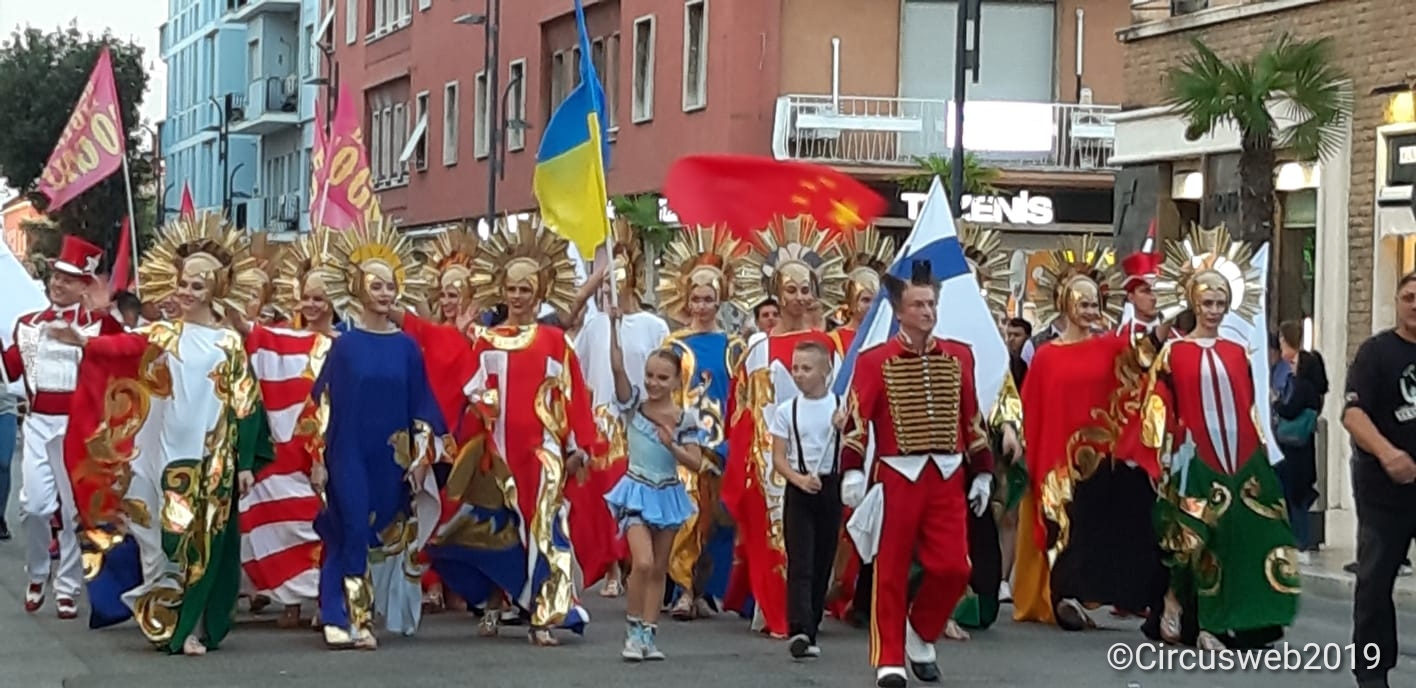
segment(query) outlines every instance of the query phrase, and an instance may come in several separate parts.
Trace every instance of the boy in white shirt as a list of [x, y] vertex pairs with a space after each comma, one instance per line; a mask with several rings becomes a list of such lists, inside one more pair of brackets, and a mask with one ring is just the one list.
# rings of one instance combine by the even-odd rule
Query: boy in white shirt
[[792, 375], [801, 395], [776, 407], [768, 430], [773, 437], [774, 468], [787, 482], [784, 495], [783, 524], [787, 563], [787, 591], [790, 652], [796, 658], [818, 657], [817, 632], [823, 614], [842, 518], [839, 466], [840, 435], [834, 420], [841, 400], [827, 390], [832, 366], [832, 354], [820, 343], [807, 341], [797, 345], [792, 355]]

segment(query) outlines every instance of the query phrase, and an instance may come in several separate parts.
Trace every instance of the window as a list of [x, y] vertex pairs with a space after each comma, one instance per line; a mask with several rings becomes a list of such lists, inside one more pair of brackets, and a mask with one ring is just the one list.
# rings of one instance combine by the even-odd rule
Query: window
[[408, 137], [407, 145], [412, 147], [412, 158], [415, 169], [422, 171], [426, 170], [428, 165], [428, 146], [426, 133], [429, 108], [429, 93], [425, 91], [417, 94], [415, 101], [415, 123], [414, 130], [410, 136], [407, 132], [406, 125], [400, 121], [399, 132]]
[[[391, 139], [389, 149], [390, 153], [404, 149], [409, 136], [408, 124], [405, 104], [400, 102], [392, 105], [392, 125], [390, 129]], [[404, 181], [407, 177], [407, 163], [401, 159], [393, 163], [390, 174], [394, 181]], [[426, 169], [426, 146], [421, 146], [418, 151], [422, 154], [417, 161], [420, 170]], [[426, 137], [420, 137], [421, 141]]]
[[601, 82], [602, 88], [604, 87], [606, 75], [606, 52], [604, 39], [600, 38], [596, 38], [592, 43], [591, 48], [591, 65]]
[[491, 127], [495, 125], [490, 122], [488, 78], [486, 71], [480, 71], [475, 78], [476, 116], [474, 150], [474, 156], [479, 159], [489, 156]]
[[458, 158], [458, 132], [460, 115], [459, 86], [458, 82], [452, 82], [445, 85], [443, 121], [443, 164], [447, 166], [456, 165]]
[[582, 72], [581, 67], [581, 54], [579, 46], [574, 46], [571, 51], [570, 68], [571, 71], [569, 76], [570, 90], [572, 90], [580, 85]]
[[411, 21], [412, 9], [412, 0], [371, 0], [373, 7], [369, 34], [369, 39], [375, 39], [402, 28], [408, 26]]
[[654, 73], [655, 17], [651, 15], [634, 20], [633, 29], [632, 121], [639, 124], [653, 119]]
[[684, 15], [684, 45], [682, 106], [684, 111], [700, 109], [706, 106], [707, 94], [707, 0], [690, 0], [685, 4]]
[[619, 94], [621, 81], [620, 70], [620, 36], [617, 32], [610, 36], [607, 45], [608, 61], [607, 72], [603, 78], [605, 84], [608, 127], [612, 139], [613, 132], [618, 129], [618, 116]]
[[565, 57], [563, 52], [558, 51], [552, 55], [550, 74], [550, 107], [547, 113], [547, 119], [561, 103], [568, 91], [565, 84]]
[[420, 11], [426, 11], [431, 8], [432, 0], [418, 0], [418, 6]]
[[506, 115], [508, 123], [506, 134], [507, 149], [511, 151], [517, 151], [525, 149], [526, 101], [526, 89], [525, 82], [526, 64], [525, 60], [516, 60], [509, 64], [508, 76], [510, 88], [506, 105]]
[[371, 156], [375, 184], [383, 182], [387, 177], [387, 167], [385, 163], [384, 129], [383, 125], [382, 110], [374, 109], [371, 114], [371, 134], [370, 139], [372, 146]]
[[345, 34], [346, 44], [352, 44], [356, 42], [358, 37], [358, 14], [359, 0], [346, 0], [345, 7]]
[[[395, 86], [383, 88], [369, 93], [370, 123], [369, 150], [374, 177], [373, 184], [375, 188], [383, 188], [406, 183], [408, 174], [406, 164], [408, 158], [399, 154], [409, 148], [409, 123], [406, 110], [406, 82]], [[426, 93], [419, 95], [419, 102], [424, 108], [422, 112], [426, 112]], [[426, 166], [426, 150], [424, 145], [422, 163]]]

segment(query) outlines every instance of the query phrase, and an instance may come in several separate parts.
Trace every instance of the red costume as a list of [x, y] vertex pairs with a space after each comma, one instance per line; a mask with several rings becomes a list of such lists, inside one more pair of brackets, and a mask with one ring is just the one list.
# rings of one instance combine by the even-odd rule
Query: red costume
[[[1162, 262], [1162, 254], [1139, 252], [1130, 255], [1122, 261], [1122, 268], [1126, 276], [1123, 283], [1124, 288], [1131, 299], [1140, 287], [1152, 288]], [[1148, 322], [1140, 320], [1133, 306], [1116, 331], [1127, 336], [1128, 340], [1132, 341], [1153, 331], [1161, 322], [1160, 317]], [[1180, 339], [1180, 334], [1172, 329], [1168, 339]]]
[[[933, 643], [944, 629], [955, 606], [967, 588], [971, 569], [968, 556], [966, 474], [992, 475], [993, 460], [976, 397], [973, 353], [965, 343], [931, 338], [921, 355], [902, 335], [859, 354], [847, 402], [848, 415], [842, 447], [843, 493], [865, 467], [867, 442], [873, 429], [876, 455], [869, 479], [872, 495], [859, 505], [851, 526], [873, 517], [876, 541], [871, 626], [871, 660], [878, 669], [904, 669], [907, 624], [926, 643]], [[910, 565], [917, 558], [925, 577], [912, 601], [906, 600]], [[862, 551], [862, 558], [868, 561], [872, 552]], [[959, 470], [967, 459], [970, 471]]]

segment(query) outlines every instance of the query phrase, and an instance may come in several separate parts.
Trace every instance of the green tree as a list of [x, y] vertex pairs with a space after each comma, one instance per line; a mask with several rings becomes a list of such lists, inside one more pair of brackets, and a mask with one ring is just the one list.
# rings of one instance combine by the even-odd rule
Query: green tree
[[[49, 200], [36, 190], [39, 178], [88, 80], [102, 47], [108, 47], [111, 52], [134, 194], [151, 187], [152, 167], [149, 158], [138, 150], [142, 134], [140, 109], [148, 82], [143, 48], [105, 33], [99, 36], [83, 33], [73, 25], [50, 33], [30, 27], [16, 31], [0, 47], [0, 101], [0, 167], [10, 187], [28, 196], [40, 210], [47, 210]], [[49, 215], [60, 232], [76, 234], [106, 249], [111, 260], [119, 245], [117, 228], [128, 211], [127, 190], [120, 170]], [[139, 237], [151, 233], [139, 220]]]
[[[1169, 102], [1187, 121], [1187, 139], [1196, 140], [1224, 124], [1237, 128], [1241, 140], [1240, 159], [1239, 227], [1231, 228], [1237, 238], [1255, 243], [1273, 241], [1270, 254], [1271, 267], [1278, 256], [1279, 229], [1275, 177], [1278, 150], [1286, 150], [1301, 160], [1327, 159], [1337, 151], [1353, 108], [1349, 77], [1331, 62], [1331, 39], [1325, 38], [1311, 41], [1299, 40], [1286, 34], [1264, 46], [1249, 59], [1223, 60], [1199, 38], [1191, 41], [1193, 49], [1168, 76]], [[1270, 267], [1268, 317], [1277, 323], [1279, 285], [1293, 286], [1292, 277]], [[1296, 123], [1282, 127], [1271, 112], [1271, 104], [1285, 119]]]
[[[912, 156], [912, 160], [917, 164], [919, 170], [896, 179], [902, 191], [919, 192], [926, 192], [936, 175], [943, 181], [947, 192], [948, 181], [951, 177], [951, 161], [948, 156], [933, 154], [927, 156]], [[985, 195], [997, 193], [996, 184], [1001, 177], [1001, 170], [985, 165], [973, 153], [966, 153], [964, 157], [964, 192], [970, 195]]]
[[616, 216], [624, 218], [636, 232], [646, 245], [656, 252], [660, 251], [673, 239], [674, 229], [662, 221], [660, 214], [659, 198], [653, 194], [615, 196], [611, 201]]

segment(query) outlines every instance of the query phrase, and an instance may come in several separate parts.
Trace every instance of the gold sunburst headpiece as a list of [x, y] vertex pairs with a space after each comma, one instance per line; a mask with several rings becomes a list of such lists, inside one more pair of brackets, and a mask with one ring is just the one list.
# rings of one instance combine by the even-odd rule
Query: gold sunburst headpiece
[[659, 273], [658, 297], [661, 311], [670, 317], [682, 320], [686, 319], [690, 294], [695, 287], [708, 286], [715, 289], [720, 303], [734, 302], [740, 308], [750, 310], [752, 306], [736, 301], [735, 278], [748, 247], [722, 227], [695, 227], [685, 229], [665, 248]]
[[622, 289], [627, 280], [632, 286], [633, 292], [642, 299], [646, 290], [647, 270], [642, 240], [634, 230], [630, 222], [622, 217], [616, 217], [612, 225], [614, 236], [614, 244], [613, 269], [615, 273], [616, 287]]
[[331, 230], [320, 226], [291, 244], [283, 251], [275, 280], [275, 304], [288, 314], [298, 314], [303, 294], [316, 283], [328, 295], [329, 289], [324, 280], [329, 276], [323, 268], [327, 266]]
[[342, 316], [357, 316], [363, 309], [363, 293], [369, 280], [374, 277], [394, 282], [396, 290], [395, 308], [411, 308], [422, 302], [431, 286], [430, 272], [415, 259], [411, 240], [383, 218], [377, 218], [361, 226], [329, 234], [328, 260], [321, 269], [328, 273], [324, 278], [327, 298]]
[[428, 267], [436, 273], [437, 288], [441, 290], [452, 288], [461, 293], [464, 299], [470, 299], [472, 268], [480, 242], [480, 237], [474, 229], [465, 224], [460, 223], [437, 236], [428, 255]]
[[1185, 310], [1198, 307], [1200, 292], [1215, 289], [1222, 291], [1229, 297], [1230, 310], [1248, 319], [1254, 318], [1259, 312], [1264, 296], [1265, 287], [1260, 267], [1253, 265], [1253, 247], [1247, 243], [1234, 240], [1224, 224], [1208, 230], [1197, 226], [1192, 226], [1185, 240], [1168, 242], [1164, 261], [1154, 287], [1158, 309], [1164, 318], [1172, 318]]
[[881, 286], [881, 274], [888, 270], [896, 252], [896, 245], [893, 239], [884, 236], [872, 225], [858, 230], [841, 232], [836, 251], [843, 257], [843, 269], [848, 278], [845, 287], [845, 299], [834, 316], [842, 323], [849, 321], [850, 310], [861, 293], [877, 294]]
[[272, 241], [268, 232], [254, 230], [249, 233], [251, 255], [256, 261], [259, 271], [258, 275], [262, 282], [258, 298], [260, 303], [262, 316], [272, 320], [284, 319], [290, 313], [275, 303], [275, 285], [274, 281], [277, 277], [285, 244]]
[[1010, 296], [1009, 275], [1009, 256], [1002, 248], [1001, 232], [972, 223], [963, 223], [959, 228], [959, 239], [968, 265], [977, 280], [982, 294], [992, 313], [996, 316], [1006, 313]]
[[1100, 305], [1104, 316], [1114, 322], [1119, 321], [1122, 306], [1120, 302], [1121, 290], [1114, 284], [1116, 280], [1112, 266], [1112, 249], [1101, 247], [1092, 235], [1063, 237], [1063, 247], [1048, 252], [1037, 281], [1037, 287], [1043, 295], [1035, 311], [1041, 327], [1047, 327], [1067, 312], [1072, 302], [1080, 295], [1094, 294]]
[[843, 267], [844, 260], [838, 251], [831, 251], [840, 233], [821, 227], [809, 216], [794, 218], [777, 218], [766, 228], [759, 231], [753, 246], [738, 274], [737, 293], [740, 301], [754, 306], [769, 297], [778, 297], [783, 282], [809, 283], [817, 295], [825, 312], [844, 302], [847, 277]]
[[482, 241], [473, 263], [471, 282], [473, 301], [479, 304], [494, 304], [503, 300], [503, 288], [509, 282], [528, 281], [533, 285], [537, 298], [562, 313], [569, 313], [577, 293], [575, 265], [569, 255], [569, 242], [544, 227], [537, 227], [522, 221], [514, 231], [501, 222], [491, 233], [490, 237]]
[[139, 278], [144, 290], [144, 297], [154, 302], [164, 301], [175, 294], [179, 279], [184, 275], [199, 276], [205, 281], [210, 295], [213, 310], [219, 317], [230, 311], [243, 312], [249, 303], [260, 297], [263, 282], [260, 268], [250, 252], [249, 240], [245, 232], [228, 225], [221, 215], [209, 213], [197, 218], [180, 218], [159, 230], [156, 244], [147, 251], [139, 267]]

